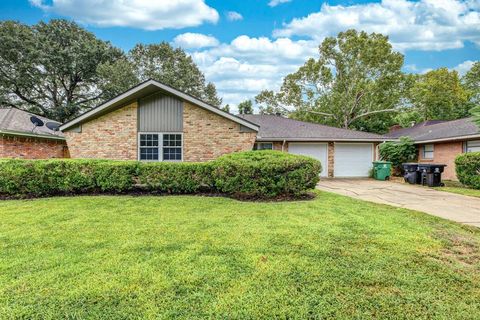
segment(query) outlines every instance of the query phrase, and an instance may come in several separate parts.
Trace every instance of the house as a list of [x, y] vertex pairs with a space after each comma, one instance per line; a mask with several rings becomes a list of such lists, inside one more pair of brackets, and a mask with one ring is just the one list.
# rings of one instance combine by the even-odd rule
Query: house
[[417, 124], [411, 127], [392, 131], [386, 135], [387, 137], [395, 139], [403, 136], [407, 136], [414, 140], [418, 148], [418, 161], [421, 163], [433, 163], [446, 164], [447, 166], [442, 176], [445, 179], [456, 180], [455, 163], [455, 158], [460, 154], [467, 152], [476, 152], [480, 151], [480, 129], [473, 121], [471, 117], [450, 121], [428, 121]]
[[377, 148], [378, 144], [388, 139], [379, 135], [370, 133], [333, 127], [312, 123], [305, 122], [274, 115], [242, 115], [243, 118], [259, 126], [259, 130], [256, 139], [255, 149], [274, 149], [296, 154], [311, 156], [320, 160], [322, 164], [322, 171], [321, 176], [336, 177], [367, 177], [372, 167], [372, 161], [377, 158]]
[[288, 119], [278, 116], [260, 116], [252, 115], [236, 116], [208, 104], [194, 97], [154, 80], [148, 80], [70, 121], [59, 127], [65, 134], [71, 158], [94, 158], [151, 161], [209, 161], [227, 153], [256, 149], [274, 149], [292, 153], [310, 155], [320, 160], [324, 168], [322, 175], [331, 177], [358, 176], [368, 176], [373, 161], [376, 157], [376, 146], [387, 138], [378, 135], [336, 128]]
[[60, 123], [44, 117], [40, 116], [12, 107], [0, 107], [0, 158], [46, 159], [51, 158], [59, 158], [68, 157], [68, 151], [64, 135], [58, 129]]

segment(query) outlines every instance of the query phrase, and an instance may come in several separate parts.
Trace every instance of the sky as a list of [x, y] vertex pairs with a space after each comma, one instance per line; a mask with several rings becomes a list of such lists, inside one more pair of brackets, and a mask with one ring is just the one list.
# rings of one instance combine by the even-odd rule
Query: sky
[[128, 52], [136, 43], [158, 43], [164, 41], [183, 48], [189, 53], [205, 75], [207, 80], [214, 83], [224, 103], [233, 106], [246, 99], [252, 99], [263, 89], [279, 89], [284, 76], [295, 71], [310, 57], [318, 57], [318, 46], [325, 37], [334, 36], [340, 32], [351, 28], [388, 35], [394, 49], [406, 55], [404, 70], [408, 72], [423, 73], [435, 68], [446, 67], [465, 73], [475, 61], [480, 60], [480, 0], [385, 0], [381, 1], [341, 0], [322, 1], [310, 0], [0, 0], [0, 20], [16, 20], [29, 24], [56, 18], [64, 18], [75, 21], [97, 36]]

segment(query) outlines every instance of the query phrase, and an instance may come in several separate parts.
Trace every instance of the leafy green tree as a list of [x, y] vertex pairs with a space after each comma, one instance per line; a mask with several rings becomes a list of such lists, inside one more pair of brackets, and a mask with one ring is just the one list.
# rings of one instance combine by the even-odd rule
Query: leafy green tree
[[0, 22], [0, 91], [2, 103], [31, 111], [62, 122], [72, 118], [103, 99], [103, 92], [98, 88], [99, 78], [97, 71], [98, 66], [105, 63], [113, 63], [122, 57], [123, 53], [109, 43], [98, 39], [91, 33], [83, 29], [73, 22], [53, 19], [47, 23], [41, 22], [32, 26], [13, 21], [6, 21]]
[[462, 77], [462, 83], [465, 89], [468, 90], [469, 94], [470, 113], [473, 117], [474, 120], [480, 128], [480, 61], [476, 61], [473, 65], [471, 69]]
[[217, 97], [217, 93], [214, 85], [210, 83], [206, 85], [204, 75], [188, 54], [180, 48], [174, 48], [166, 42], [148, 45], [138, 44], [128, 53], [129, 59], [135, 69], [136, 76], [140, 81], [144, 81], [148, 79], [154, 79], [205, 101], [215, 106], [221, 106], [221, 99]]
[[225, 106], [221, 108], [223, 111], [230, 112], [230, 108], [229, 104], [226, 104]]
[[387, 142], [380, 144], [379, 148], [379, 152], [382, 159], [386, 161], [391, 161], [396, 173], [399, 174], [402, 170], [402, 164], [413, 161], [417, 158], [417, 150], [414, 144], [414, 141], [408, 137], [401, 137], [398, 142]]
[[132, 63], [127, 58], [123, 58], [116, 61], [102, 64], [97, 67], [97, 71], [99, 78], [98, 86], [102, 91], [104, 99], [108, 100], [126, 91], [140, 82], [136, 75], [136, 70]]
[[418, 121], [435, 120], [452, 120], [468, 116], [469, 112], [468, 93], [461, 84], [457, 71], [450, 71], [446, 68], [439, 69], [430, 71], [420, 76], [411, 89], [410, 96], [414, 111], [418, 112], [420, 116]]
[[251, 100], [246, 100], [238, 104], [238, 110], [239, 114], [253, 114], [253, 104]]
[[336, 38], [326, 38], [319, 47], [319, 59], [310, 58], [297, 72], [287, 75], [279, 92], [263, 91], [256, 98], [256, 102], [261, 104], [261, 113], [282, 113], [298, 119], [313, 121], [345, 128], [367, 128], [370, 121], [378, 121], [372, 128], [378, 132], [385, 131], [392, 123], [392, 116], [397, 110], [406, 89], [407, 82], [401, 70], [403, 63], [403, 55], [394, 51], [386, 36], [374, 33], [370, 34], [353, 30], [339, 33]]

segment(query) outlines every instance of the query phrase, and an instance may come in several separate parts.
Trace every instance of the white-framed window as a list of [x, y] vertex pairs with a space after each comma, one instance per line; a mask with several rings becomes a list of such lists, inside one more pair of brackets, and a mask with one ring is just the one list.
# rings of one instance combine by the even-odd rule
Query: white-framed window
[[273, 150], [273, 143], [271, 142], [256, 142], [254, 146], [254, 150]]
[[466, 152], [480, 152], [480, 140], [475, 140], [477, 141], [467, 141], [466, 144]]
[[139, 143], [138, 158], [142, 161], [183, 161], [183, 135], [180, 133], [167, 133], [145, 132], [139, 132]]
[[434, 144], [427, 144], [423, 146], [423, 158], [426, 159], [433, 159], [434, 157]]

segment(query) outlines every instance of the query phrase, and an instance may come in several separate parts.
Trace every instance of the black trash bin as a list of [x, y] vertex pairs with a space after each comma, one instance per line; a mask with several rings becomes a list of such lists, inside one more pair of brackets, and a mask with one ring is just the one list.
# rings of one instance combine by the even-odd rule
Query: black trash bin
[[404, 163], [402, 164], [404, 171], [404, 178], [405, 182], [407, 182], [411, 184], [421, 184], [421, 176], [418, 170], [418, 163]]
[[444, 169], [447, 166], [443, 164], [418, 164], [418, 170], [420, 174], [421, 178], [421, 183], [422, 185], [426, 185], [430, 187], [435, 187], [444, 186], [444, 185], [441, 180], [441, 173], [443, 173]]

